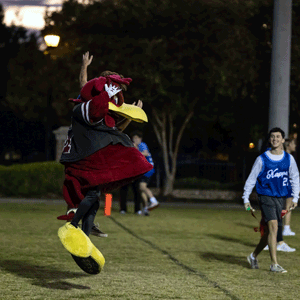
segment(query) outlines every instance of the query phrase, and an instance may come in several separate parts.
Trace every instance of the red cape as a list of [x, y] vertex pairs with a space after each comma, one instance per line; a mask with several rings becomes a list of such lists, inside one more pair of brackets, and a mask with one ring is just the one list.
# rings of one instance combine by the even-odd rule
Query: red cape
[[126, 147], [120, 144], [110, 145], [79, 161], [65, 164], [65, 177], [63, 189], [64, 198], [70, 208], [75, 208], [83, 199], [88, 189], [95, 186], [100, 186], [100, 191], [105, 193], [118, 188], [131, 182], [152, 169], [153, 167], [137, 149], [133, 147]]

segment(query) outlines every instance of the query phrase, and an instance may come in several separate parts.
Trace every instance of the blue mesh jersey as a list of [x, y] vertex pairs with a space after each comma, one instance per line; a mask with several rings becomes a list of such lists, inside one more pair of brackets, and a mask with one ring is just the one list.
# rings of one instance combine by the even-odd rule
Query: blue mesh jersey
[[256, 184], [256, 190], [258, 194], [263, 195], [274, 197], [285, 197], [289, 194], [290, 186], [289, 176], [290, 160], [290, 154], [284, 152], [283, 158], [279, 161], [274, 161], [269, 158], [265, 152], [260, 155], [263, 165], [262, 170], [258, 176]]
[[[147, 150], [148, 151], [150, 155], [149, 156], [145, 156], [148, 162], [154, 166], [154, 163], [150, 152], [148, 147], [146, 143], [142, 142], [138, 145], [138, 150], [141, 152], [145, 150]], [[143, 176], [147, 177], [151, 177], [155, 172], [154, 167], [153, 169], [143, 175]]]
[[292, 197], [292, 189], [290, 184], [288, 187], [288, 195], [285, 197], [290, 198]]

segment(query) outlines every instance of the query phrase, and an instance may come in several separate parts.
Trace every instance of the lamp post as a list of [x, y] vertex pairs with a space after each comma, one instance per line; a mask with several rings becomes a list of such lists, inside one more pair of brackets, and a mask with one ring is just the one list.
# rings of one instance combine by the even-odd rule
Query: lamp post
[[[52, 92], [53, 88], [51, 78], [53, 76], [49, 75], [50, 82], [49, 87], [47, 91], [47, 102], [45, 116], [46, 116], [46, 120], [45, 145], [46, 161], [50, 161], [50, 149], [49, 145], [51, 134], [49, 120], [49, 116], [52, 100]], [[58, 46], [60, 39], [61, 38], [57, 35], [47, 35], [43, 37], [47, 46], [47, 51], [44, 52], [47, 57], [48, 67], [48, 69], [50, 69], [51, 63], [51, 55], [49, 54], [49, 50]]]
[[280, 127], [288, 137], [289, 131], [290, 81], [291, 48], [292, 11], [292, 0], [274, 0], [273, 24], [272, 43], [271, 75], [270, 86], [269, 124], [269, 129], [276, 127]]

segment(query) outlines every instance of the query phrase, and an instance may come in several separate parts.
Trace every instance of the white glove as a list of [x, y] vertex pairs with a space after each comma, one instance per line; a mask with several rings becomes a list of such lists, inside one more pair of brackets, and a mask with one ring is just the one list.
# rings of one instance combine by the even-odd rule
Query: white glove
[[108, 94], [110, 99], [112, 97], [121, 91], [122, 89], [111, 84], [108, 86], [106, 83], [105, 86], [105, 90]]

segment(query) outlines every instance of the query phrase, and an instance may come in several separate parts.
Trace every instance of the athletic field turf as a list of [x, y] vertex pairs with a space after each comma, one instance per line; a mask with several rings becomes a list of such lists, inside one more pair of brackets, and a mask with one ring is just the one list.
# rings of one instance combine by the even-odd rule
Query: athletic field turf
[[151, 212], [151, 217], [136, 216], [131, 213], [119, 216], [116, 205], [111, 217], [103, 217], [103, 209], [99, 210], [96, 221], [100, 223], [102, 230], [109, 234], [109, 238], [98, 238], [91, 235], [91, 239], [107, 259], [104, 269], [99, 275], [89, 275], [82, 272], [61, 244], [57, 236], [57, 229], [65, 223], [55, 218], [65, 212], [65, 204], [25, 204], [1, 203], [0, 216], [0, 299], [36, 299], [71, 300], [80, 299], [93, 300], [126, 299], [130, 300], [159, 299], [273, 299], [299, 299], [300, 289], [299, 277], [300, 251], [300, 223], [298, 210], [292, 213], [292, 229], [297, 233], [296, 237], [286, 237], [285, 241], [291, 246], [298, 249], [293, 253], [278, 252], [279, 262], [289, 272], [285, 274], [274, 274], [269, 272], [270, 259], [267, 250], [259, 256], [260, 270], [250, 270], [246, 257], [251, 252], [259, 239], [259, 234], [254, 232], [253, 227], [257, 225], [255, 220], [249, 213], [239, 209], [232, 210], [207, 208], [161, 207]]

